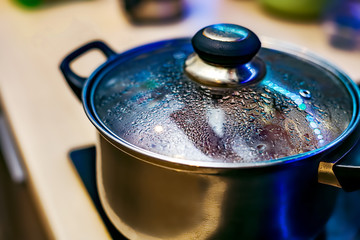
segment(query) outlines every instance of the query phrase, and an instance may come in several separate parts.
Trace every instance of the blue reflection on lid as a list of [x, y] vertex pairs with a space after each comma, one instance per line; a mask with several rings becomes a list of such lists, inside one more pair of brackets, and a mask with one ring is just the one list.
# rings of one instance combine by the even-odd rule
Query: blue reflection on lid
[[205, 36], [211, 38], [209, 39], [224, 41], [232, 41], [230, 42], [240, 41], [248, 37], [249, 33], [247, 29], [237, 25], [229, 24], [215, 24], [210, 27], [206, 28], [203, 33]]
[[[299, 109], [299, 110], [303, 111], [307, 109], [307, 107], [303, 100], [301, 96], [292, 92], [291, 92], [284, 88], [268, 80], [263, 80], [263, 84], [281, 94], [284, 95], [289, 98], [296, 104]], [[306, 119], [308, 120], [309, 124], [309, 125], [313, 130], [320, 144], [324, 143], [323, 136], [321, 133], [321, 131], [318, 127], [318, 125], [310, 114], [307, 114]]]

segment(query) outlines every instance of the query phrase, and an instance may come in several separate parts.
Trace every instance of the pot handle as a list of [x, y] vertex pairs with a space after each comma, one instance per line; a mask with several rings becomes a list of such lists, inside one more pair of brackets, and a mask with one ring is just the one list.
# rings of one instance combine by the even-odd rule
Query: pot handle
[[360, 189], [360, 166], [356, 166], [340, 164], [324, 162], [320, 162], [319, 169], [318, 177], [319, 182], [329, 185], [341, 188], [347, 192], [355, 191]]
[[101, 41], [94, 41], [89, 43], [88, 43], [66, 56], [60, 65], [60, 68], [66, 80], [73, 91], [80, 100], [81, 100], [81, 95], [82, 89], [87, 78], [82, 77], [73, 72], [70, 66], [71, 62], [81, 55], [82, 55], [90, 50], [97, 49], [101, 51], [108, 59], [112, 56], [116, 55], [116, 53], [103, 42]]
[[350, 136], [347, 140], [345, 140], [341, 146], [333, 152], [331, 153], [331, 157], [330, 161], [321, 161], [318, 168], [318, 182], [329, 185], [341, 188], [345, 191], [349, 192], [354, 191], [360, 189], [360, 142], [359, 138], [360, 134], [360, 130], [355, 130]]

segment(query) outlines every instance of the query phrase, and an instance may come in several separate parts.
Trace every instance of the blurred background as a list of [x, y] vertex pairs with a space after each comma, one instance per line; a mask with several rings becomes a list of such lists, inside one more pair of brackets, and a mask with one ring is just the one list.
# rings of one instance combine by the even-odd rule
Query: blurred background
[[[198, 29], [211, 24], [223, 22], [239, 24], [251, 29], [261, 37], [265, 36], [302, 46], [317, 54], [338, 66], [356, 82], [360, 84], [360, 0], [1, 0], [0, 8], [0, 98], [2, 125], [0, 143], [1, 147], [0, 162], [0, 239], [104, 239], [109, 236], [68, 156], [71, 149], [94, 144], [96, 140], [96, 133], [84, 114], [80, 103], [67, 86], [58, 69], [59, 64], [66, 54], [87, 42], [97, 39], [103, 40], [119, 52], [154, 41], [187, 36], [191, 37]], [[75, 63], [74, 67], [78, 73], [86, 77], [104, 61], [104, 57], [96, 53], [91, 53], [86, 57]], [[356, 239], [356, 230], [353, 233], [348, 239]]]
[[17, 183], [12, 180], [4, 161], [2, 155], [0, 155], [0, 227], [0, 239], [48, 239], [45, 233], [43, 226], [31, 195], [26, 185]]

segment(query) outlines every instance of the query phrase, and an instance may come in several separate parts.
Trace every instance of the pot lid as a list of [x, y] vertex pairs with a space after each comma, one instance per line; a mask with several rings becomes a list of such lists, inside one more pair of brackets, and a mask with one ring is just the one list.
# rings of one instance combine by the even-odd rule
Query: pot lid
[[281, 161], [300, 154], [305, 154], [328, 145], [343, 134], [352, 120], [354, 109], [354, 97], [349, 88], [350, 81], [327, 63], [303, 50], [272, 43], [262, 47], [258, 37], [248, 29], [233, 24], [219, 24], [207, 27], [199, 31], [192, 39], [179, 39], [159, 42], [137, 48], [120, 55], [94, 76], [90, 97], [91, 107], [97, 121], [105, 131], [121, 143], [144, 152], [149, 152], [162, 156], [193, 161], [250, 163]]

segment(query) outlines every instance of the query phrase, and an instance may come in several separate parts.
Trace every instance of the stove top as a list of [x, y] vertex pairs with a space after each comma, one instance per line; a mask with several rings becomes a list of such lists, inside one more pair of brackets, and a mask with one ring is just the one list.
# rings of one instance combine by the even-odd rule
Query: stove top
[[[338, 197], [336, 206], [321, 235], [315, 238], [315, 240], [360, 240], [360, 191], [348, 193], [341, 191]], [[110, 234], [113, 239], [118, 240], [126, 239], [112, 224], [106, 215], [101, 205], [96, 185], [96, 150], [94, 146], [81, 148], [71, 151], [69, 155], [94, 204]], [[359, 152], [356, 156], [360, 156], [360, 148]]]

